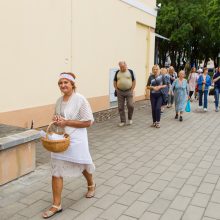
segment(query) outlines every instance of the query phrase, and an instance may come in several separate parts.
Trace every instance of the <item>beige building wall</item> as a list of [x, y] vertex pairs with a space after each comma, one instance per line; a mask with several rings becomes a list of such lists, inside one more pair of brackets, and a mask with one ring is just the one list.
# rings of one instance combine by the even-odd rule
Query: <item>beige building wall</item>
[[135, 95], [137, 100], [144, 98], [146, 79], [154, 60], [154, 32], [156, 20], [155, 1], [147, 0], [91, 0], [22, 0], [18, 1], [2, 0], [0, 4], [0, 18], [1, 32], [0, 49], [1, 83], [0, 92], [1, 96], [0, 115], [0, 123], [5, 123], [17, 125], [24, 127], [29, 127], [33, 119], [35, 127], [44, 126], [50, 121], [53, 110], [53, 105], [60, 94], [57, 83], [59, 73], [65, 71], [71, 71], [77, 74], [77, 90], [89, 99], [94, 112], [110, 108], [109, 91], [109, 70], [117, 66], [119, 60], [126, 60], [129, 67], [134, 70], [137, 78], [137, 86], [135, 90]]

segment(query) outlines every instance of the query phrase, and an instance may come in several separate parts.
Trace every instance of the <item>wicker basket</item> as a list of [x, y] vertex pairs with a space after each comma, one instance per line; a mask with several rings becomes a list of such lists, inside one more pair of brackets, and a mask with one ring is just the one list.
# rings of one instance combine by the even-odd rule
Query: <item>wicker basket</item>
[[[52, 152], [56, 153], [66, 151], [70, 143], [70, 138], [68, 134], [55, 132], [49, 132], [50, 127], [55, 123], [53, 122], [51, 123], [50, 123], [46, 131], [46, 138], [42, 137], [41, 140], [43, 147], [49, 151]], [[49, 140], [48, 137], [49, 134], [54, 134], [52, 133], [60, 134], [64, 134], [65, 139], [61, 140]]]

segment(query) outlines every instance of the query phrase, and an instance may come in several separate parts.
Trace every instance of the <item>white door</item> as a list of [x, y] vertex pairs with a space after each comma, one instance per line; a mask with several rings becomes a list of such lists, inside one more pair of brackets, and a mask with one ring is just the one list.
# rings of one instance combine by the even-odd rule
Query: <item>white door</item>
[[115, 89], [113, 83], [115, 74], [118, 69], [119, 68], [111, 68], [109, 72], [109, 91], [110, 103], [118, 102], [117, 101], [117, 97], [114, 96]]

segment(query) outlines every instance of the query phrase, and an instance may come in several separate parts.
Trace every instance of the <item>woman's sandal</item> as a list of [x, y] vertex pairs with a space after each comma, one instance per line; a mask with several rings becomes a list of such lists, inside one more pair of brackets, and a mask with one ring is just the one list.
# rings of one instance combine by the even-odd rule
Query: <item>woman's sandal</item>
[[160, 128], [160, 123], [158, 123], [160, 122], [156, 123], [156, 128]]
[[[88, 192], [87, 192], [85, 197], [87, 198], [91, 198], [95, 196], [95, 192], [96, 184], [92, 184], [94, 185], [88, 186]], [[90, 189], [92, 188], [95, 189], [91, 191]]]
[[156, 127], [156, 123], [154, 121], [153, 124], [149, 127]]
[[55, 211], [47, 210], [47, 211], [43, 213], [42, 217], [46, 219], [51, 217], [58, 213], [62, 212], [62, 208], [60, 204], [60, 206], [52, 205], [52, 209], [53, 208], [57, 209]]

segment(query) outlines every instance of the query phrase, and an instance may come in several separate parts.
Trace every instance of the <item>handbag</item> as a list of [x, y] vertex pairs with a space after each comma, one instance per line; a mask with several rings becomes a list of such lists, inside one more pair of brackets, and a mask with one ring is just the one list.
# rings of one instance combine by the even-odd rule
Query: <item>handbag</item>
[[185, 111], [187, 112], [191, 112], [191, 109], [190, 100], [188, 100], [186, 106]]
[[216, 94], [215, 93], [215, 88], [212, 86], [211, 85], [209, 92], [209, 96]]

